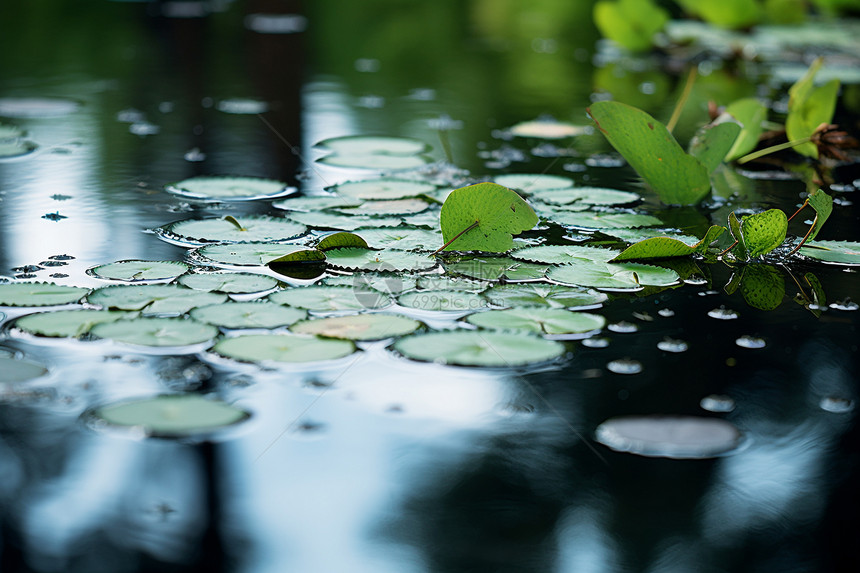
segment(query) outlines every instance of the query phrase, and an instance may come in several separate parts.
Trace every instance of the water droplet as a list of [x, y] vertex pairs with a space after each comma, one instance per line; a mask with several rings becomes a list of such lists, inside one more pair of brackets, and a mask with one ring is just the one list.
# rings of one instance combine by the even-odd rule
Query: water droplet
[[754, 349], [764, 348], [766, 346], [766, 342], [764, 339], [747, 335], [744, 335], [736, 339], [737, 346], [745, 348]]
[[731, 397], [724, 395], [714, 395], [705, 396], [700, 402], [701, 408], [708, 411], [718, 413], [725, 413], [733, 411], [735, 407], [735, 402]]
[[854, 408], [854, 404], [853, 400], [839, 397], [829, 396], [821, 399], [819, 406], [825, 411], [833, 413], [846, 413], [851, 412]]
[[724, 454], [736, 448], [740, 442], [742, 433], [732, 424], [722, 419], [690, 416], [665, 417], [661, 416], [626, 416], [610, 419], [600, 424], [595, 433], [597, 441], [616, 451], [651, 457], [698, 459], [708, 458]]
[[643, 371], [643, 365], [638, 361], [628, 358], [617, 359], [619, 360], [610, 361], [606, 366], [609, 371], [619, 374], [637, 374]]
[[711, 296], [719, 294], [719, 291], [713, 290], [706, 290], [698, 293], [698, 296], [702, 296], [703, 297], [707, 296]]
[[206, 154], [202, 152], [199, 148], [195, 147], [186, 152], [183, 157], [186, 161], [193, 162], [200, 162], [206, 160]]
[[246, 28], [252, 31], [263, 34], [290, 34], [303, 32], [307, 27], [307, 18], [301, 15], [293, 14], [274, 14], [254, 13], [245, 17], [244, 24]]
[[735, 311], [727, 308], [721, 305], [720, 307], [712, 310], [707, 313], [710, 317], [721, 320], [728, 320], [737, 319], [740, 315]]
[[639, 328], [636, 324], [625, 321], [620, 321], [620, 322], [611, 324], [607, 327], [609, 331], [620, 333], [630, 333], [637, 332]]
[[845, 300], [832, 303], [828, 307], [835, 310], [850, 311], [856, 311], [860, 306], [856, 303], [847, 298]]
[[587, 169], [586, 165], [576, 162], [570, 162], [563, 165], [563, 169], [568, 172], [576, 173], [580, 173], [586, 171]]
[[657, 348], [665, 352], [680, 353], [687, 351], [689, 347], [685, 341], [665, 337], [662, 341], [657, 344]]
[[682, 281], [686, 284], [697, 286], [707, 284], [708, 280], [703, 277], [698, 275], [692, 275]]
[[160, 127], [154, 124], [143, 121], [142, 122], [132, 123], [129, 127], [129, 132], [142, 137], [152, 135], [157, 135], [160, 131]]
[[676, 314], [675, 313], [674, 311], [668, 308], [663, 308], [658, 311], [658, 314], [662, 317], [672, 317]]
[[590, 348], [604, 348], [608, 347], [610, 343], [609, 339], [600, 337], [592, 338], [583, 339], [582, 342], [583, 345]]

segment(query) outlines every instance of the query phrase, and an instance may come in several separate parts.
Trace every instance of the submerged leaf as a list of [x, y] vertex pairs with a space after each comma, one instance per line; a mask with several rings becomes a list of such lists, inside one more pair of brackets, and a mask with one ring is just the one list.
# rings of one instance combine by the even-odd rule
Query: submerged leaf
[[28, 360], [15, 358], [14, 356], [0, 356], [0, 384], [25, 382], [42, 376], [48, 373], [48, 369], [42, 364]]

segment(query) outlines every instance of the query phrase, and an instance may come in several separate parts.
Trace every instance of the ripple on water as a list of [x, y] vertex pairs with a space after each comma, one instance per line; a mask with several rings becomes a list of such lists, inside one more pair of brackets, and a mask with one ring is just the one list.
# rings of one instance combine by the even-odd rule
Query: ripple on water
[[846, 398], [832, 396], [822, 397], [819, 403], [820, 409], [833, 413], [848, 413], [854, 410], [854, 401]]
[[636, 360], [628, 358], [614, 360], [609, 362], [606, 366], [609, 371], [619, 374], [637, 374], [643, 372], [643, 367], [642, 363]]
[[611, 324], [607, 327], [610, 331], [618, 333], [632, 333], [638, 331], [638, 327], [636, 324], [625, 321], [620, 321], [620, 322]]
[[736, 339], [736, 345], [743, 348], [754, 349], [758, 349], [766, 347], [766, 342], [764, 339], [748, 335], [744, 335]]
[[609, 339], [601, 337], [596, 337], [592, 338], [588, 338], [581, 341], [584, 346], [591, 348], [604, 348], [608, 347], [610, 343]]
[[741, 433], [732, 423], [721, 419], [689, 416], [628, 416], [609, 419], [601, 424], [594, 433], [597, 441], [618, 452], [625, 452], [648, 457], [660, 457], [680, 459], [704, 459], [726, 454], [737, 448], [741, 440]]
[[713, 394], [703, 398], [700, 402], [700, 407], [705, 410], [717, 413], [725, 413], [733, 411], [735, 407], [735, 402], [730, 396]]
[[729, 309], [722, 305], [718, 308], [713, 309], [706, 314], [711, 317], [720, 320], [731, 320], [736, 319], [740, 316], [736, 311]]
[[679, 353], [687, 351], [689, 347], [685, 341], [677, 339], [673, 339], [669, 337], [665, 337], [662, 341], [658, 342], [657, 347], [664, 352]]

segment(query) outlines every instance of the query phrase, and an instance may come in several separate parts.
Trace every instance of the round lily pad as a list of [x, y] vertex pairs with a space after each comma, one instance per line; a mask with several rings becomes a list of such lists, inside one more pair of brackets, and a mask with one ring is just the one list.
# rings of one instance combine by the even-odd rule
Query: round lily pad
[[231, 294], [242, 294], [257, 293], [275, 288], [278, 284], [277, 280], [268, 276], [249, 273], [211, 272], [207, 273], [191, 273], [180, 276], [176, 281], [180, 284], [191, 289], [209, 292], [217, 292]]
[[292, 187], [281, 181], [252, 177], [211, 176], [199, 176], [167, 185], [165, 189], [170, 193], [202, 201], [244, 201], [280, 197], [296, 192], [296, 188]]
[[510, 133], [515, 136], [520, 137], [555, 140], [563, 139], [580, 135], [590, 132], [591, 128], [587, 126], [581, 126], [553, 120], [540, 120], [529, 121], [518, 123], [510, 128]]
[[302, 246], [270, 243], [237, 243], [235, 244], [217, 244], [204, 246], [193, 251], [195, 257], [203, 263], [211, 266], [224, 267], [241, 267], [264, 266], [276, 260], [286, 257], [294, 257], [297, 263], [303, 260], [310, 261], [325, 261], [325, 256], [322, 252]]
[[406, 156], [423, 153], [429, 150], [429, 146], [421, 140], [402, 137], [384, 136], [358, 136], [346, 136], [331, 138], [318, 142], [314, 147], [340, 154], [376, 154]]
[[362, 204], [363, 200], [351, 197], [334, 196], [306, 196], [302, 197], [289, 198], [273, 202], [272, 207], [279, 209], [293, 211], [319, 211], [336, 208], [351, 207], [356, 207]]
[[528, 247], [511, 252], [511, 257], [516, 259], [540, 263], [563, 264], [586, 260], [607, 262], [619, 254], [618, 250], [579, 245], [543, 245], [532, 247]]
[[142, 429], [147, 436], [163, 438], [180, 438], [198, 435], [237, 425], [251, 417], [248, 412], [219, 400], [196, 394], [171, 394], [147, 398], [130, 399], [101, 406], [87, 412], [83, 418], [93, 427], [101, 429], [106, 425], [114, 427]]
[[601, 329], [605, 326], [606, 320], [603, 316], [587, 313], [571, 311], [557, 308], [535, 307], [525, 307], [502, 310], [493, 310], [470, 315], [465, 319], [470, 323], [483, 328], [521, 330], [549, 335], [582, 334]]
[[661, 220], [650, 215], [631, 213], [609, 213], [586, 211], [580, 212], [558, 211], [552, 215], [551, 220], [560, 225], [572, 227], [581, 230], [591, 231], [605, 229], [658, 226], [663, 224]]
[[136, 281], [166, 280], [175, 278], [187, 271], [190, 267], [183, 263], [175, 261], [159, 261], [125, 260], [93, 267], [88, 269], [88, 273], [99, 278], [111, 280]]
[[413, 291], [402, 294], [398, 299], [398, 303], [402, 306], [421, 310], [436, 311], [462, 311], [477, 310], [488, 306], [487, 300], [478, 293], [459, 290], [427, 290]]
[[35, 307], [60, 305], [76, 303], [88, 293], [90, 289], [40, 282], [30, 282], [26, 283], [0, 283], [0, 306], [25, 307]]
[[860, 242], [823, 240], [818, 241], [811, 241], [799, 249], [799, 253], [807, 257], [828, 263], [851, 266], [860, 265]]
[[370, 248], [379, 249], [434, 251], [443, 244], [441, 232], [405, 227], [383, 227], [381, 228], [359, 228], [354, 231], [365, 240]]
[[270, 301], [279, 304], [287, 305], [314, 311], [331, 311], [354, 310], [381, 308], [391, 304], [390, 298], [382, 292], [370, 289], [364, 289], [347, 286], [306, 286], [287, 289], [273, 293], [268, 297]]
[[500, 185], [504, 186], [524, 194], [530, 194], [541, 190], [570, 188], [574, 186], [574, 181], [567, 177], [545, 174], [506, 174], [495, 177], [494, 181]]
[[153, 347], [171, 347], [195, 345], [209, 341], [215, 338], [219, 333], [217, 327], [192, 320], [177, 318], [150, 318], [146, 317], [97, 324], [89, 332], [94, 336], [136, 346]]
[[524, 283], [526, 284], [500, 285], [491, 288], [484, 292], [484, 296], [489, 300], [492, 305], [501, 307], [544, 306], [552, 308], [583, 309], [596, 307], [602, 305], [608, 298], [606, 294], [586, 288], [534, 283]]
[[400, 155], [360, 153], [338, 153], [319, 158], [317, 162], [329, 166], [356, 169], [362, 169], [378, 171], [401, 171], [417, 169], [434, 161], [431, 157], [423, 155], [410, 155], [406, 156]]
[[108, 309], [141, 311], [145, 314], [183, 314], [196, 307], [223, 302], [227, 299], [227, 295], [194, 290], [178, 285], [119, 285], [106, 287], [93, 291], [87, 298], [88, 303]]
[[36, 362], [24, 359], [19, 359], [12, 356], [0, 356], [0, 384], [5, 383], [15, 383], [28, 381], [43, 376], [49, 371], [44, 365]]
[[352, 354], [356, 349], [351, 341], [329, 339], [313, 336], [284, 333], [246, 335], [222, 339], [211, 350], [224, 357], [245, 362], [270, 362], [299, 363], [338, 359]]
[[425, 210], [429, 207], [429, 203], [421, 199], [413, 198], [405, 198], [403, 199], [366, 201], [359, 206], [342, 208], [336, 209], [341, 213], [348, 215], [365, 215], [369, 216], [388, 215], [406, 215], [419, 213]]
[[364, 290], [369, 289], [376, 290], [389, 295], [397, 295], [405, 291], [414, 289], [417, 285], [417, 277], [408, 275], [401, 273], [383, 273], [363, 272], [352, 275], [341, 275], [325, 277], [322, 281], [323, 284], [328, 285], [348, 286]]
[[548, 272], [547, 277], [551, 280], [562, 284], [583, 286], [607, 290], [637, 290], [644, 286], [650, 286], [663, 287], [677, 284], [680, 276], [673, 270], [655, 266], [635, 263], [604, 263], [597, 261], [584, 261], [580, 263], [555, 267]]
[[542, 362], [557, 358], [565, 352], [565, 347], [561, 343], [525, 333], [511, 333], [476, 331], [451, 331], [411, 335], [400, 339], [392, 347], [404, 356], [417, 360], [455, 365], [494, 367], [510, 367]]
[[394, 200], [414, 197], [435, 191], [437, 186], [427, 183], [403, 179], [382, 178], [347, 182], [332, 186], [326, 189], [342, 196], [367, 200]]
[[482, 280], [494, 281], [503, 279], [507, 281], [526, 281], [543, 279], [545, 274], [549, 267], [548, 265], [537, 264], [519, 261], [506, 257], [476, 257], [474, 258], [444, 265], [447, 271], [453, 273], [467, 276]]
[[212, 242], [223, 243], [238, 243], [271, 242], [294, 239], [306, 231], [306, 226], [289, 220], [262, 216], [248, 216], [239, 218], [213, 218], [179, 221], [163, 227], [161, 231], [164, 238], [177, 242], [190, 245], [199, 245]]
[[290, 325], [306, 317], [308, 313], [304, 310], [264, 301], [255, 301], [253, 302], [228, 302], [195, 308], [190, 313], [191, 318], [201, 322], [221, 327], [233, 329], [252, 328], [263, 328], [270, 329]]
[[399, 271], [408, 270], [417, 271], [431, 268], [436, 265], [435, 259], [426, 255], [396, 250], [385, 250], [379, 251], [370, 249], [354, 248], [343, 248], [328, 251], [326, 255], [327, 263], [335, 267], [354, 270], [389, 271]]
[[595, 436], [597, 441], [616, 451], [633, 453], [641, 456], [674, 458], [697, 459], [709, 458], [730, 452], [740, 444], [741, 434], [735, 426], [728, 421], [716, 418], [685, 416], [626, 416], [606, 420], [596, 429]]
[[421, 326], [420, 322], [403, 316], [377, 313], [321, 318], [298, 322], [291, 327], [291, 331], [297, 333], [318, 335], [323, 337], [366, 341], [383, 339], [412, 333]]
[[401, 219], [397, 217], [375, 217], [360, 215], [352, 215], [354, 216], [335, 214], [324, 212], [293, 212], [289, 215], [290, 219], [308, 227], [323, 229], [333, 229], [351, 231], [364, 227], [387, 227], [396, 226], [401, 223]]
[[37, 336], [71, 338], [80, 337], [87, 333], [97, 324], [133, 317], [133, 313], [118, 311], [113, 311], [86, 309], [64, 310], [31, 314], [20, 317], [14, 321], [14, 327], [24, 332]]
[[427, 290], [462, 290], [466, 291], [479, 292], [483, 291], [489, 287], [490, 283], [482, 281], [461, 277], [445, 275], [431, 275], [418, 276], [417, 283], [417, 288]]
[[551, 204], [562, 205], [570, 204], [575, 202], [590, 205], [622, 205], [640, 200], [641, 196], [635, 193], [611, 189], [594, 187], [577, 187], [576, 188], [545, 190], [533, 192], [532, 198]]

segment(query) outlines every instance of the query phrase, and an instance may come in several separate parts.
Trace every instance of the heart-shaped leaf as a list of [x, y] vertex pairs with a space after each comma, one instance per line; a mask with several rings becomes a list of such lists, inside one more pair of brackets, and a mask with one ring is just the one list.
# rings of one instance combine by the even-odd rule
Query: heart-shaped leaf
[[645, 112], [629, 105], [612, 101], [594, 103], [587, 111], [611, 145], [617, 150], [656, 193], [665, 204], [696, 204], [710, 192], [709, 169], [697, 158], [687, 154], [664, 125]]
[[778, 209], [771, 209], [760, 213], [743, 217], [741, 224], [741, 230], [749, 257], [754, 257], [768, 253], [783, 243], [785, 239], [787, 230], [787, 218], [784, 212]]
[[480, 183], [455, 190], [449, 196], [441, 208], [441, 228], [445, 245], [439, 250], [478, 250], [492, 252], [504, 252], [514, 247], [512, 235], [531, 229], [537, 224], [539, 219], [532, 209], [516, 192], [495, 183]]

